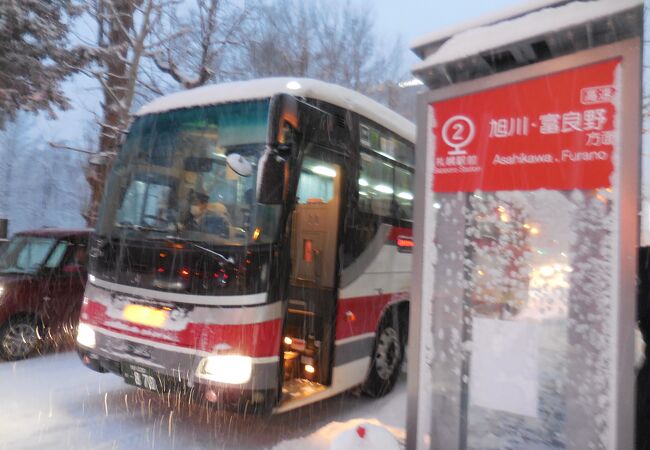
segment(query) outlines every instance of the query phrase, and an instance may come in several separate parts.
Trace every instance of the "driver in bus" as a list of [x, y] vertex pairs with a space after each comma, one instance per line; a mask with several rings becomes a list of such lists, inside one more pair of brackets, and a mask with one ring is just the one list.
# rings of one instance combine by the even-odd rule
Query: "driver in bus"
[[224, 206], [222, 211], [209, 207], [208, 203], [209, 197], [206, 193], [198, 191], [192, 191], [189, 211], [183, 223], [186, 230], [191, 231], [198, 231], [218, 235], [225, 237], [229, 237], [229, 232], [230, 226], [228, 216]]

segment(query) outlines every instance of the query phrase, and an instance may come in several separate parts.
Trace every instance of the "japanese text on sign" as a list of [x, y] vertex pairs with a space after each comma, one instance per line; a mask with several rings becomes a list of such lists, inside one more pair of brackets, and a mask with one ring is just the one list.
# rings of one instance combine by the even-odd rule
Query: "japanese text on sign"
[[610, 176], [613, 170], [612, 158], [617, 136], [615, 127], [617, 90], [615, 83], [615, 75], [620, 60], [611, 60], [452, 99], [432, 103], [429, 110], [433, 117], [434, 169], [434, 192], [445, 192], [483, 190], [586, 189], [610, 186]]

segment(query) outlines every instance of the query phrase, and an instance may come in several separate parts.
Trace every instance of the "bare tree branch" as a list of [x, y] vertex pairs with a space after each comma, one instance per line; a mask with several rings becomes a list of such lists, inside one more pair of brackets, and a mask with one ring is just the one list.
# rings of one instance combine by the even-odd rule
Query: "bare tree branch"
[[88, 154], [92, 155], [98, 153], [96, 152], [90, 151], [83, 149], [66, 145], [61, 144], [49, 141], [48, 144], [51, 148], [58, 149], [69, 150], [81, 153]]

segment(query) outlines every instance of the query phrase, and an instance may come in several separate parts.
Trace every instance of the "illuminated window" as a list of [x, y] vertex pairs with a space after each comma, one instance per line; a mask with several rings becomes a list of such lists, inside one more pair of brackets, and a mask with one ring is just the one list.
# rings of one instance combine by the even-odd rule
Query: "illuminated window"
[[361, 152], [361, 169], [359, 179], [359, 202], [361, 210], [370, 213], [381, 216], [391, 216], [391, 205], [393, 201], [394, 190], [393, 175], [393, 165], [383, 160]]

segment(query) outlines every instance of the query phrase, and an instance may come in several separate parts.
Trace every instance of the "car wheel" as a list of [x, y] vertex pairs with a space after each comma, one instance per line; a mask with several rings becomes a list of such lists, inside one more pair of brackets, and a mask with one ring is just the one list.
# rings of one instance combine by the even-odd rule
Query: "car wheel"
[[20, 317], [16, 318], [10, 318], [0, 329], [0, 356], [8, 360], [16, 360], [26, 358], [36, 351], [41, 341], [42, 334], [35, 319], [28, 317]]
[[396, 317], [397, 312], [393, 311], [384, 315], [380, 324], [374, 346], [374, 350], [372, 356], [371, 366], [367, 377], [362, 387], [362, 392], [366, 395], [372, 397], [381, 397], [389, 393], [393, 388], [399, 376], [404, 355], [404, 345], [400, 336], [399, 321]]

